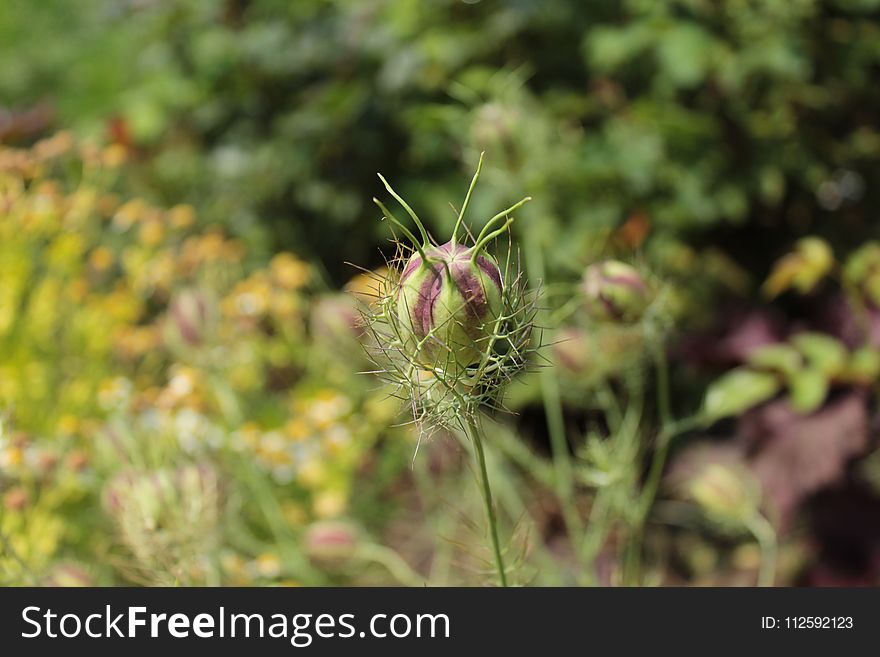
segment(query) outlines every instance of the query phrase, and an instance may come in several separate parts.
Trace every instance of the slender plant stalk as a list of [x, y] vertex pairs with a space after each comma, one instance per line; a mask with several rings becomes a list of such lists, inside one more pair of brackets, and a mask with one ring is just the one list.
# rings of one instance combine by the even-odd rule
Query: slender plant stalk
[[655, 367], [657, 376], [657, 398], [658, 414], [661, 428], [657, 438], [657, 444], [653, 454], [652, 460], [641, 498], [639, 517], [643, 521], [652, 505], [658, 489], [660, 480], [666, 461], [675, 426], [671, 419], [668, 362], [663, 344], [656, 344], [654, 348]]
[[481, 434], [474, 416], [468, 416], [465, 426], [469, 437], [472, 443], [477, 458], [481, 492], [482, 492], [494, 557], [501, 587], [508, 587], [507, 576], [498, 535], [497, 524], [492, 497]]
[[[584, 527], [574, 503], [574, 477], [565, 430], [559, 383], [553, 368], [542, 368], [539, 373], [539, 379], [548, 432], [549, 433], [556, 486], [555, 491], [560, 504], [567, 533], [572, 541], [575, 551], [580, 555], [583, 542], [582, 538]], [[534, 240], [528, 240], [525, 253], [530, 275], [541, 280], [544, 276], [544, 263], [540, 245]]]
[[638, 509], [629, 543], [626, 567], [628, 582], [636, 585], [640, 566], [642, 542], [645, 523], [656, 498], [661, 478], [668, 456], [670, 444], [674, 437], [699, 425], [703, 419], [697, 415], [677, 421], [673, 420], [671, 411], [668, 362], [664, 346], [661, 341], [656, 340], [653, 348], [657, 383], [657, 409], [660, 429], [647, 477], [640, 496]]
[[757, 582], [758, 587], [770, 587], [774, 586], [777, 555], [777, 545], [776, 532], [766, 518], [757, 511], [746, 522], [747, 527], [757, 541], [761, 551], [761, 559]]
[[409, 565], [398, 553], [391, 549], [381, 545], [369, 543], [359, 547], [356, 553], [357, 558], [380, 565], [386, 569], [397, 581], [405, 586], [414, 587], [425, 585], [425, 578], [415, 571]]

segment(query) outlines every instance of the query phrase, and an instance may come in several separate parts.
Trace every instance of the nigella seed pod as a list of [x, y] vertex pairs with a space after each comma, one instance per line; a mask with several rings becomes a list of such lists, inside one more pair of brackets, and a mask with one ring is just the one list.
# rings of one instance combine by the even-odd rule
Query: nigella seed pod
[[405, 256], [391, 263], [386, 273], [377, 279], [373, 274], [375, 297], [362, 307], [363, 344], [374, 367], [371, 371], [393, 386], [395, 396], [407, 402], [420, 429], [429, 432], [440, 427], [462, 427], [463, 418], [472, 418], [479, 407], [498, 407], [505, 385], [526, 366], [537, 348], [531, 339], [537, 308], [537, 296], [528, 291], [526, 278], [518, 268], [518, 255], [514, 253], [512, 241], [502, 267], [486, 250], [497, 238], [507, 232], [513, 220], [512, 213], [532, 199], [528, 196], [485, 221], [479, 233], [468, 231], [463, 221], [482, 166], [482, 155], [449, 239], [441, 244], [433, 240], [412, 208], [379, 176], [391, 196], [403, 207], [417, 229], [418, 237], [379, 200], [373, 199], [383, 215], [410, 244], [396, 243]]
[[424, 370], [458, 371], [479, 361], [491, 346], [491, 339], [502, 309], [503, 281], [497, 262], [485, 252], [486, 245], [506, 231], [512, 222], [509, 215], [531, 199], [527, 197], [488, 220], [471, 247], [458, 242], [458, 234], [482, 166], [482, 156], [461, 208], [450, 240], [440, 246], [431, 241], [425, 228], [415, 212], [391, 187], [383, 177], [379, 176], [386, 188], [412, 218], [420, 234], [420, 240], [378, 200], [374, 199], [386, 218], [397, 226], [410, 241], [416, 253], [409, 259], [401, 273], [393, 308], [398, 324], [397, 339], [402, 343], [404, 351]]
[[440, 246], [424, 249], [424, 255], [417, 253], [410, 258], [402, 272], [396, 307], [397, 315], [406, 336], [405, 347], [426, 363], [447, 368], [453, 365], [466, 367], [479, 359], [495, 329], [496, 321], [501, 312], [503, 284], [500, 270], [495, 260], [489, 255], [451, 241]]
[[354, 554], [358, 546], [358, 538], [356, 530], [350, 524], [339, 521], [320, 521], [308, 526], [304, 538], [304, 547], [306, 555], [314, 561], [326, 565], [339, 565], [349, 560]]
[[642, 316], [650, 303], [650, 290], [638, 270], [627, 264], [617, 261], [609, 260], [587, 267], [582, 283], [582, 289], [586, 299], [588, 312], [595, 318], [606, 321], [626, 323], [637, 322]]

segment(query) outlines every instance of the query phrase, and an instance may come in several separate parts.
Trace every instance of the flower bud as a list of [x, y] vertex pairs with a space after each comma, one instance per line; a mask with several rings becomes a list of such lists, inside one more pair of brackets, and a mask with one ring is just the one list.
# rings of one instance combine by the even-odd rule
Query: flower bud
[[85, 568], [78, 564], [72, 563], [60, 563], [53, 566], [42, 582], [42, 586], [55, 587], [89, 587], [95, 585], [94, 581]]
[[312, 306], [310, 314], [310, 328], [313, 338], [320, 343], [342, 348], [353, 343], [357, 345], [357, 339], [363, 331], [361, 324], [361, 318], [356, 305], [356, 301], [352, 296], [343, 293], [323, 296], [318, 298]]
[[592, 348], [584, 331], [575, 327], [564, 327], [558, 333], [555, 340], [552, 344], [553, 361], [568, 374], [582, 374], [589, 370]]
[[596, 319], [615, 322], [631, 323], [639, 321], [650, 302], [649, 289], [639, 272], [631, 266], [618, 261], [610, 260], [588, 266], [582, 282], [582, 289], [586, 297], [588, 311]]
[[14, 487], [7, 491], [6, 492], [3, 497], [3, 506], [6, 510], [13, 511], [18, 511], [26, 508], [30, 501], [30, 495], [26, 489], [22, 487]]
[[755, 494], [745, 474], [725, 465], [713, 463], [707, 464], [690, 485], [690, 494], [694, 501], [709, 515], [719, 519], [736, 521], [745, 519], [752, 513], [756, 505]]
[[315, 561], [327, 564], [337, 564], [346, 561], [352, 557], [357, 546], [357, 536], [353, 527], [346, 523], [337, 521], [323, 521], [314, 523], [307, 528], [304, 539], [305, 551], [308, 556]]
[[424, 363], [447, 368], [457, 366], [465, 367], [478, 361], [495, 329], [495, 322], [501, 311], [502, 303], [502, 282], [500, 270], [495, 260], [487, 254], [476, 252], [473, 248], [450, 241], [440, 246], [429, 246], [424, 252], [427, 263], [418, 252], [408, 261], [402, 272], [397, 300], [397, 316], [406, 332], [403, 336], [406, 348], [417, 354]]

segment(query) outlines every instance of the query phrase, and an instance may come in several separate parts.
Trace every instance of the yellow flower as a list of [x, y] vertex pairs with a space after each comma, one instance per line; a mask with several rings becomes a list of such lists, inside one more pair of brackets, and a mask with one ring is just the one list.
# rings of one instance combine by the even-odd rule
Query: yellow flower
[[113, 218], [114, 225], [121, 231], [128, 230], [132, 225], [140, 220], [147, 209], [146, 204], [142, 199], [134, 199], [127, 202], [117, 209], [116, 213]]
[[17, 446], [8, 446], [0, 451], [0, 470], [10, 470], [18, 467], [22, 465], [24, 461], [24, 452], [22, 448]]
[[127, 158], [127, 149], [120, 144], [111, 144], [102, 151], [102, 160], [104, 165], [110, 168], [117, 168], [123, 164], [124, 164]]
[[101, 246], [93, 249], [89, 257], [89, 264], [96, 272], [104, 272], [112, 266], [114, 259], [112, 252], [105, 247]]
[[195, 209], [190, 205], [182, 204], [172, 207], [168, 212], [168, 219], [171, 226], [177, 230], [188, 228], [194, 224], [196, 219], [196, 214]]
[[281, 563], [279, 557], [272, 553], [263, 553], [256, 558], [255, 563], [256, 569], [260, 576], [267, 578], [274, 578], [281, 574]]
[[351, 401], [346, 397], [331, 389], [325, 389], [318, 392], [313, 399], [309, 400], [307, 408], [307, 414], [309, 418], [317, 427], [324, 429], [328, 427], [333, 423], [346, 415], [351, 411], [352, 407]]
[[72, 302], [81, 303], [88, 293], [89, 291], [89, 284], [86, 278], [82, 277], [79, 277], [70, 281], [67, 287], [67, 296]]
[[371, 306], [389, 293], [390, 287], [393, 283], [387, 267], [382, 267], [370, 272], [365, 272], [357, 275], [350, 280], [345, 286], [345, 291], [355, 297], [358, 301]]
[[299, 310], [301, 305], [297, 296], [286, 291], [280, 290], [274, 290], [270, 293], [269, 300], [272, 314], [279, 317], [291, 317], [296, 315]]
[[131, 394], [133, 387], [131, 381], [123, 377], [116, 377], [111, 379], [106, 379], [100, 383], [98, 391], [98, 401], [100, 406], [106, 410], [123, 406], [128, 400]]
[[326, 468], [321, 462], [316, 459], [310, 459], [300, 467], [298, 479], [300, 483], [308, 488], [315, 488], [323, 484], [327, 478], [327, 473]]
[[328, 490], [320, 493], [314, 498], [313, 505], [314, 513], [320, 518], [325, 519], [337, 517], [343, 514], [347, 508], [347, 497], [343, 492], [336, 490]]
[[144, 246], [151, 247], [155, 247], [162, 243], [165, 235], [165, 229], [159, 220], [151, 220], [144, 223], [141, 228], [139, 234], [139, 240]]
[[309, 281], [311, 274], [308, 265], [299, 260], [289, 253], [280, 253], [272, 258], [270, 265], [270, 270], [274, 282], [283, 287], [292, 290], [300, 288]]
[[57, 426], [57, 430], [60, 435], [70, 436], [77, 433], [80, 425], [79, 419], [73, 415], [65, 414], [58, 419]]
[[307, 422], [302, 417], [295, 417], [288, 421], [284, 428], [285, 435], [295, 441], [303, 441], [310, 437], [311, 433], [311, 430]]

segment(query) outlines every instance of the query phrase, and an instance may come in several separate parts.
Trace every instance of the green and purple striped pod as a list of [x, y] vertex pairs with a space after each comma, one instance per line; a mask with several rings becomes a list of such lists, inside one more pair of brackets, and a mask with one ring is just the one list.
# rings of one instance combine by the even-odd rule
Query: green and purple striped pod
[[465, 367], [478, 361], [486, 349], [502, 307], [502, 279], [500, 270], [495, 260], [485, 253], [475, 254], [473, 248], [450, 241], [440, 246], [430, 246], [423, 250], [427, 263], [419, 252], [412, 256], [402, 271], [396, 309], [406, 349], [427, 367], [441, 367], [447, 370], [452, 364]]

